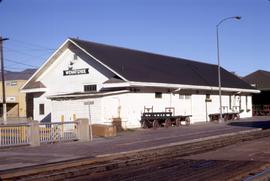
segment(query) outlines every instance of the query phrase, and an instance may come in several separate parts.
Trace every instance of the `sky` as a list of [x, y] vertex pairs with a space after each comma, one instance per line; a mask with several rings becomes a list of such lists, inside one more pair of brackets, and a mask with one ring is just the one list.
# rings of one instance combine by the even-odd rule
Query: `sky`
[[39, 68], [47, 59], [67, 38], [71, 37], [134, 49], [188, 59], [217, 65], [217, 51], [216, 26], [222, 19], [233, 16], [241, 16], [242, 20], [230, 19], [224, 22], [219, 26], [220, 60], [222, 67], [241, 76], [244, 76], [259, 69], [270, 71], [270, 0], [264, 0], [23, 0], [1, 0], [0, 5], [0, 35], [4, 38], [9, 38], [4, 44], [4, 64], [6, 70], [19, 71], [29, 68]]

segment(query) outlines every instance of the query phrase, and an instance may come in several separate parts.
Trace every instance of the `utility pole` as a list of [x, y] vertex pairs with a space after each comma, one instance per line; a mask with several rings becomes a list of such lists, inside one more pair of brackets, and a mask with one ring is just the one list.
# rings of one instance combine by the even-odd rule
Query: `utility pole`
[[4, 69], [3, 51], [3, 41], [8, 40], [8, 38], [2, 38], [0, 35], [0, 53], [1, 51], [0, 55], [1, 67], [2, 85], [2, 95], [3, 99], [2, 97], [3, 101], [2, 100], [3, 104], [3, 120], [4, 124], [7, 124], [7, 110], [6, 101], [5, 88], [5, 84]]

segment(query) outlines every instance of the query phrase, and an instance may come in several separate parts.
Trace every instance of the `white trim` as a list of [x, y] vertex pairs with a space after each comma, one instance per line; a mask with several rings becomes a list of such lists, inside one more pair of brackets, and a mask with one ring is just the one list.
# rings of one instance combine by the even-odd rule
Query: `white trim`
[[[38, 73], [42, 71], [42, 70], [51, 60], [60, 50], [61, 49], [68, 43], [69, 39], [68, 39], [56, 50], [55, 50], [53, 54], [43, 63], [40, 67], [27, 81], [20, 89], [22, 91], [27, 84], [31, 81], [32, 81], [32, 80]], [[31, 88], [30, 90], [32, 90]]]
[[23, 93], [29, 93], [42, 92], [46, 92], [47, 90], [47, 88], [34, 88], [32, 89], [24, 89], [20, 91]]
[[123, 87], [131, 87], [129, 80], [128, 82], [114, 83], [108, 83], [102, 84], [102, 88], [117, 88], [120, 87], [118, 88]]
[[101, 93], [103, 92], [97, 93], [93, 93], [85, 94], [85, 92], [82, 92], [82, 94], [75, 94], [71, 95], [73, 94], [68, 95], [64, 94], [47, 96], [48, 99], [63, 98], [69, 98], [74, 97], [79, 98], [83, 97], [98, 96], [105, 96], [115, 94], [121, 94], [131, 92], [128, 90], [124, 90], [120, 91], [116, 91]]
[[95, 60], [108, 69], [118, 76], [122, 79], [126, 81], [128, 81], [128, 80], [119, 74], [111, 68], [96, 58], [91, 54], [77, 44], [73, 41], [70, 39], [69, 39], [72, 43], [78, 47], [84, 52], [88, 55]]
[[[181, 89], [200, 90], [211, 90], [216, 91], [219, 89], [218, 87], [208, 86], [187, 85], [181, 84], [177, 84], [159, 83], [147, 82], [143, 82], [127, 81], [129, 82], [121, 83], [107, 83], [102, 85], [104, 89], [105, 88], [109, 88], [122, 87], [159, 87], [170, 88]], [[221, 90], [227, 92], [237, 92], [254, 93], [260, 93], [260, 91], [258, 90], [249, 89], [233, 88], [222, 87]]]

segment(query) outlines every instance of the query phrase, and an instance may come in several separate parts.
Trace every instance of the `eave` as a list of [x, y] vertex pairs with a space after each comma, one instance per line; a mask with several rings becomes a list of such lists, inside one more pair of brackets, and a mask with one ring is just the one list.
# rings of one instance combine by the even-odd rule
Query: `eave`
[[[175, 89], [196, 90], [205, 90], [218, 91], [220, 87], [208, 86], [191, 85], [179, 84], [160, 83], [148, 82], [144, 82], [126, 81], [128, 82], [118, 83], [109, 83], [103, 84], [103, 88], [112, 88], [131, 87], [151, 87], [168, 88]], [[260, 93], [260, 90], [253, 89], [249, 89], [235, 88], [222, 87], [221, 90], [224, 92], [233, 92], [252, 93]]]

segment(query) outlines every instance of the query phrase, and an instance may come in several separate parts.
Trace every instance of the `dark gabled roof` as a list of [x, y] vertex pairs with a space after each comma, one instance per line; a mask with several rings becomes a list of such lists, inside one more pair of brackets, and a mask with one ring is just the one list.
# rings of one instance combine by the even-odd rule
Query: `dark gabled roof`
[[[25, 70], [20, 72], [6, 71], [5, 72], [5, 81], [14, 80], [28, 80], [33, 74], [36, 70], [37, 69], [27, 69]], [[0, 80], [2, 80], [2, 78], [0, 75]]]
[[255, 86], [256, 88], [260, 90], [270, 90], [270, 72], [262, 70], [258, 70], [254, 72], [244, 77], [243, 76], [243, 80], [249, 83], [250, 84], [256, 85]]
[[[130, 81], [163, 83], [180, 84], [190, 85], [209, 86], [218, 86], [217, 69], [217, 65], [210, 64], [193, 61], [185, 59], [155, 54], [141, 51], [107, 45], [71, 38], [71, 40], [83, 49], [126, 79]], [[221, 71], [222, 86], [230, 88], [255, 89], [248, 84], [231, 73], [222, 68]]]

